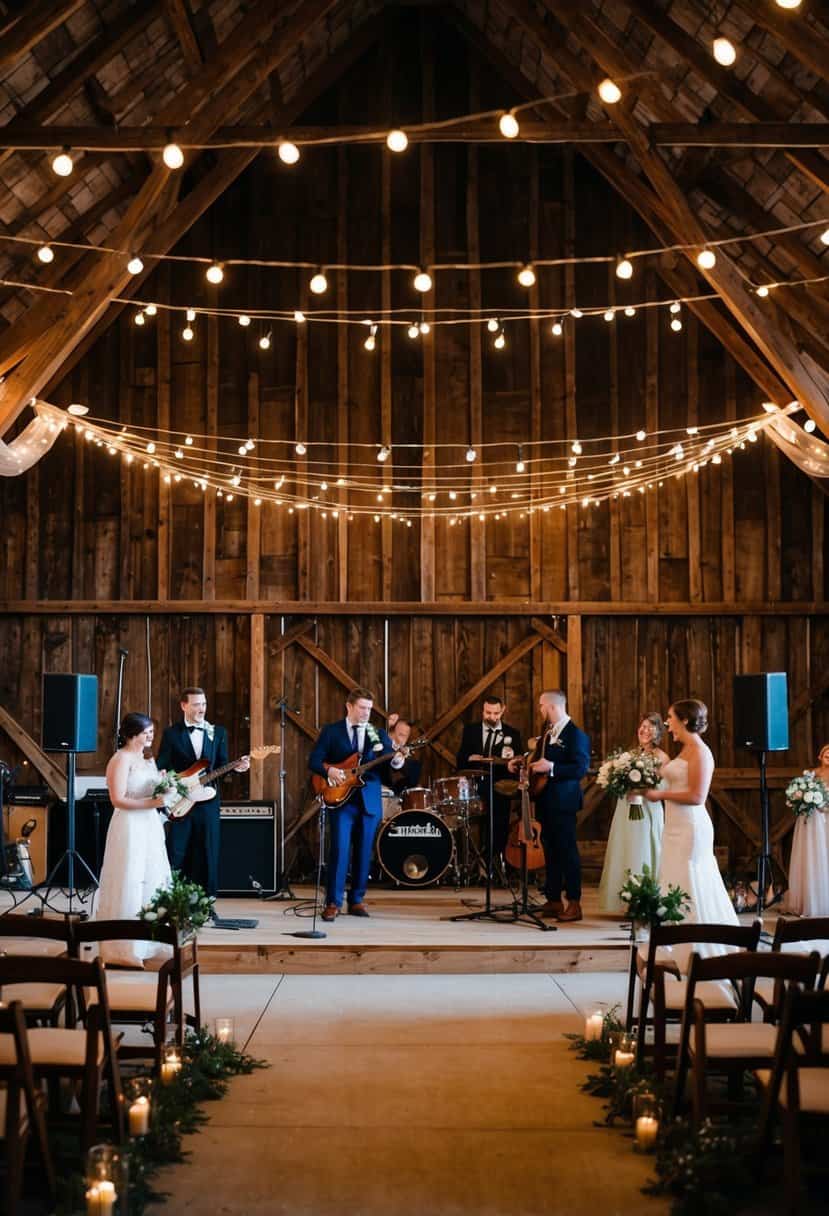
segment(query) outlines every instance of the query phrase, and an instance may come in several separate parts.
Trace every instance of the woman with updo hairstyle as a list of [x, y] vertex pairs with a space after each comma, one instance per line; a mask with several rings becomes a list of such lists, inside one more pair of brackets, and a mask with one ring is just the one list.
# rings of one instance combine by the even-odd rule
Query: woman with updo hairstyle
[[[619, 894], [628, 873], [640, 874], [646, 864], [655, 875], [660, 861], [664, 814], [662, 803], [658, 801], [645, 802], [641, 807], [641, 818], [631, 819], [631, 804], [625, 796], [616, 801], [609, 833], [603, 869], [599, 886], [599, 906], [602, 913], [618, 916], [625, 915], [626, 907]], [[652, 711], [644, 714], [640, 719], [633, 751], [651, 754], [663, 765], [668, 762], [668, 756], [660, 747], [664, 729], [662, 715]]]
[[[708, 726], [708, 709], [701, 700], [685, 699], [674, 702], [668, 711], [666, 727], [681, 751], [663, 767], [664, 787], [658, 791], [643, 791], [643, 796], [650, 800], [663, 799], [665, 804], [665, 821], [658, 877], [662, 891], [675, 884], [688, 893], [691, 902], [685, 916], [686, 923], [717, 924], [738, 924], [738, 919], [719, 872], [714, 852], [713, 824], [705, 805], [715, 768], [713, 755], [701, 737]], [[694, 943], [688, 947], [674, 950], [674, 957], [684, 971], [693, 949], [702, 955], [721, 954], [724, 948], [703, 943]]]
[[[153, 793], [162, 776], [152, 757], [144, 757], [153, 740], [154, 728], [152, 720], [144, 714], [133, 712], [124, 716], [119, 729], [119, 748], [107, 765], [106, 778], [110, 799], [114, 809], [107, 835], [95, 913], [96, 919], [138, 919], [138, 913], [159, 887], [168, 885], [171, 879], [162, 818], [159, 813], [164, 807], [164, 797]], [[150, 942], [102, 942], [101, 955], [107, 965], [142, 967], [146, 958], [157, 953], [166, 953], [167, 947], [156, 947]]]
[[[789, 885], [786, 899], [787, 911], [809, 917], [829, 917], [829, 810], [813, 809], [809, 816], [801, 814], [796, 815], [788, 879]], [[805, 773], [820, 779], [829, 790], [829, 742], [819, 752], [817, 766]]]

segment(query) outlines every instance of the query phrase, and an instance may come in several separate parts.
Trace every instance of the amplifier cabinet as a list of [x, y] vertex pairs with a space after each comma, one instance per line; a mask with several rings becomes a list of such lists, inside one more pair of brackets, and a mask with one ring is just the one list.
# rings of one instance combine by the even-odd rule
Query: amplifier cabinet
[[272, 802], [249, 801], [223, 804], [220, 811], [221, 825], [219, 867], [219, 896], [257, 895], [259, 888], [270, 893], [276, 889], [276, 804]]

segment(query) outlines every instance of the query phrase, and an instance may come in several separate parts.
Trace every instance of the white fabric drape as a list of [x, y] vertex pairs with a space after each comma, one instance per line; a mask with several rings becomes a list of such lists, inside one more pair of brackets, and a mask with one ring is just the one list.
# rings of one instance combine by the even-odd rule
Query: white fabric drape
[[812, 434], [807, 433], [800, 424], [793, 421], [783, 410], [772, 416], [768, 426], [769, 437], [788, 458], [807, 475], [816, 479], [829, 479], [829, 444]]
[[0, 440], [0, 476], [10, 477], [22, 474], [32, 467], [50, 450], [66, 424], [66, 416], [64, 411], [59, 410], [45, 402], [34, 401], [32, 407], [35, 412], [35, 417], [15, 439], [8, 443]]

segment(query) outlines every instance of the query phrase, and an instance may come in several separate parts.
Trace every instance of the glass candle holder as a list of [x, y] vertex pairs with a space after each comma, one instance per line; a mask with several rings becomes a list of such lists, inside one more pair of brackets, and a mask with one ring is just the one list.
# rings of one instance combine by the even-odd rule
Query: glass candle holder
[[182, 1064], [181, 1053], [177, 1047], [167, 1047], [164, 1051], [161, 1067], [161, 1080], [163, 1085], [169, 1085], [178, 1078], [182, 1068]]
[[152, 1108], [153, 1082], [151, 1078], [142, 1076], [128, 1079], [124, 1084], [124, 1094], [127, 1112], [129, 1134], [133, 1137], [139, 1137], [149, 1133]]
[[660, 1107], [655, 1095], [649, 1092], [634, 1094], [633, 1105], [633, 1117], [636, 1147], [639, 1152], [649, 1152], [654, 1151], [658, 1137], [660, 1122]]
[[129, 1175], [127, 1151], [117, 1146], [106, 1144], [91, 1146], [86, 1155], [86, 1216], [127, 1216], [127, 1204]]
[[612, 1062], [616, 1068], [623, 1068], [630, 1067], [635, 1061], [635, 1040], [633, 1036], [628, 1034], [622, 1033], [618, 1037], [612, 1057]]
[[215, 1037], [221, 1043], [229, 1044], [234, 1042], [235, 1032], [233, 1017], [220, 1017], [215, 1019]]
[[602, 1010], [596, 1010], [587, 1014], [585, 1021], [584, 1038], [586, 1042], [601, 1041], [604, 1016]]

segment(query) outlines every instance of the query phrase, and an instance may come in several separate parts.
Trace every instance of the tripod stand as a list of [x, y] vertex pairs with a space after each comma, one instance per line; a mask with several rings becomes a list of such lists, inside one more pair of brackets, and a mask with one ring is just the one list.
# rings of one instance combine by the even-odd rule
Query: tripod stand
[[[82, 889], [90, 894], [82, 895], [78, 892], [78, 902], [84, 905], [98, 886], [98, 881], [85, 861], [75, 848], [75, 751], [67, 751], [67, 848], [52, 869], [44, 883], [45, 894], [39, 895], [42, 904], [49, 907], [54, 911], [64, 911], [69, 915], [73, 914], [73, 900], [76, 894], [75, 875], [75, 864], [78, 863], [81, 879], [85, 870], [90, 882]], [[67, 887], [70, 905], [65, 910], [53, 908], [49, 901], [52, 888], [60, 885], [55, 879], [65, 862], [67, 866]]]
[[[284, 696], [277, 701], [276, 706], [280, 712], [280, 762], [279, 783], [278, 854], [275, 867], [278, 877], [278, 889], [262, 898], [267, 901], [292, 901], [296, 899], [286, 875], [285, 858], [285, 807], [287, 770], [285, 769], [287, 716], [289, 708], [287, 700]], [[291, 710], [297, 714], [301, 712], [297, 707]]]
[[[781, 884], [779, 890], [774, 887], [774, 869], [780, 870], [770, 853], [769, 808], [766, 762], [766, 750], [759, 750], [758, 757], [760, 772], [761, 836], [761, 849], [757, 865], [757, 896], [755, 905], [746, 909], [746, 911], [754, 911], [761, 916], [764, 908], [771, 907], [782, 899], [785, 889], [785, 882]], [[775, 892], [772, 897], [766, 904], [765, 895], [770, 884]]]

